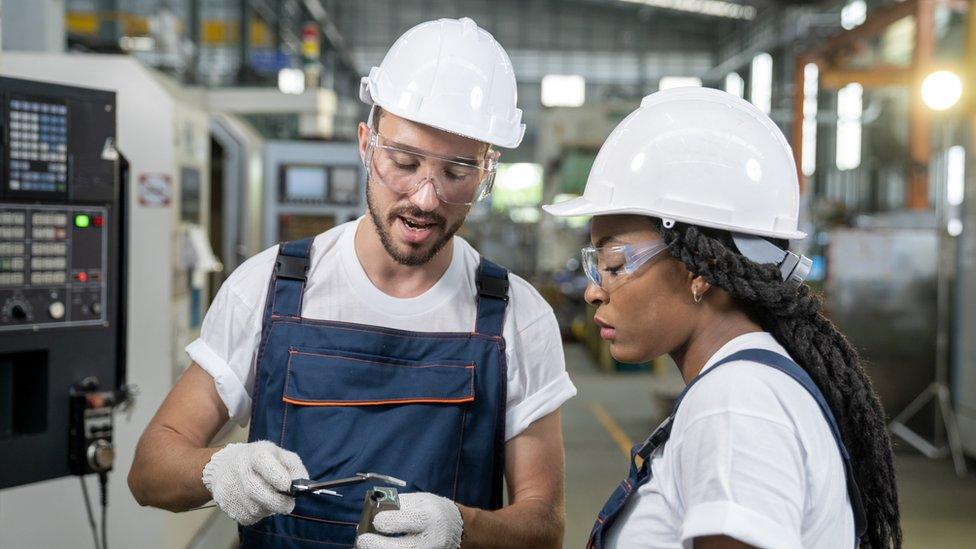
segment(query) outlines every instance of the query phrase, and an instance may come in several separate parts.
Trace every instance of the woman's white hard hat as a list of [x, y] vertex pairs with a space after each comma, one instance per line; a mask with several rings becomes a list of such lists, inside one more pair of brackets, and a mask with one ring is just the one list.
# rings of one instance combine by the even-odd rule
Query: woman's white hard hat
[[513, 148], [519, 146], [526, 127], [521, 123], [522, 111], [517, 108], [517, 85], [509, 56], [493, 36], [469, 18], [457, 19], [441, 19], [418, 24], [406, 32], [393, 44], [380, 65], [371, 69], [369, 75], [361, 79], [360, 97], [366, 104], [377, 105], [399, 117], [500, 147]]
[[666, 90], [643, 97], [640, 107], [617, 126], [600, 150], [589, 175], [583, 196], [557, 204], [544, 206], [545, 211], [556, 216], [589, 216], [619, 214], [635, 214], [661, 218], [667, 226], [679, 222], [740, 233], [784, 239], [802, 239], [807, 235], [798, 230], [799, 191], [796, 167], [792, 151], [784, 135], [771, 119], [750, 103], [734, 95], [714, 89], [686, 87]]

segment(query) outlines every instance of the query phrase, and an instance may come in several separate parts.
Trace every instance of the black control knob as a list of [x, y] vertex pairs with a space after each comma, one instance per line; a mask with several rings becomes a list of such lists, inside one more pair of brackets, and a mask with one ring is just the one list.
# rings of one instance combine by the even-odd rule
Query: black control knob
[[14, 320], [21, 321], [27, 320], [28, 316], [27, 311], [23, 305], [19, 304], [15, 304], [11, 306], [10, 315]]

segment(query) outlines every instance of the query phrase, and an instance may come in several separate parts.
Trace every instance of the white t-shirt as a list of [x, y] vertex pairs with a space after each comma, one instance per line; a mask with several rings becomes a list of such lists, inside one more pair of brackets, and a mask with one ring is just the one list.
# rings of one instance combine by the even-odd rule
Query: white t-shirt
[[[438, 282], [422, 295], [406, 299], [393, 297], [376, 288], [368, 278], [357, 257], [354, 244], [358, 219], [315, 236], [302, 309], [303, 317], [363, 324], [403, 330], [439, 332], [470, 332], [474, 330], [476, 315], [475, 273], [481, 257], [463, 238], [455, 237], [451, 264]], [[249, 259], [236, 269], [220, 288], [203, 322], [200, 337], [185, 348], [190, 357], [213, 377], [219, 395], [233, 420], [244, 426], [249, 421], [257, 348], [260, 341], [265, 301], [278, 246], [273, 246]], [[506, 341], [507, 377], [506, 440], [518, 435], [533, 422], [554, 411], [577, 392], [566, 371], [558, 326], [551, 308], [532, 286], [518, 276], [510, 275], [509, 299], [502, 334]]]
[[[842, 459], [827, 422], [812, 396], [798, 382], [770, 366], [739, 360], [709, 374], [688, 391], [676, 415], [669, 441], [651, 455], [652, 479], [640, 487], [606, 537], [608, 548], [691, 548], [696, 537], [722, 534], [760, 548], [852, 548], [854, 544], [853, 512], [848, 497]], [[768, 332], [744, 334], [727, 343], [709, 359], [702, 371], [733, 353], [752, 348], [771, 350], [789, 356]]]

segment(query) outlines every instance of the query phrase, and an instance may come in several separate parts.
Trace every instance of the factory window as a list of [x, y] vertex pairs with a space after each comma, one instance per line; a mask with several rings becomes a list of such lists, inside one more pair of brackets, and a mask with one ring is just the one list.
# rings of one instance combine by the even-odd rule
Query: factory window
[[841, 10], [841, 24], [844, 29], [850, 30], [864, 23], [866, 19], [867, 11], [866, 2], [863, 0], [853, 0], [848, 2]]
[[950, 206], [958, 206], [962, 204], [964, 196], [964, 191], [965, 179], [964, 175], [965, 165], [965, 149], [961, 146], [953, 146], [948, 150], [947, 167], [947, 201]]
[[517, 215], [521, 215], [532, 209], [538, 210], [538, 205], [542, 202], [543, 179], [543, 170], [542, 165], [534, 163], [517, 163], [507, 164], [503, 163], [498, 166], [491, 197], [492, 208], [498, 211], [518, 211]]
[[814, 173], [816, 165], [817, 124], [819, 77], [819, 69], [815, 63], [809, 63], [804, 68], [804, 89], [802, 139], [802, 171], [805, 176], [809, 176]]
[[960, 208], [964, 198], [965, 176], [965, 148], [957, 145], [949, 148], [947, 156], [946, 200], [949, 206], [948, 213], [947, 232], [952, 236], [958, 236], [962, 234], [963, 226]]
[[857, 83], [851, 83], [840, 89], [838, 93], [838, 115], [837, 130], [836, 165], [839, 170], [848, 170], [857, 168], [861, 161], [861, 122], [863, 87]]
[[769, 114], [771, 110], [773, 63], [772, 56], [767, 53], [760, 53], [753, 58], [751, 65], [750, 92], [750, 101], [755, 105], [763, 112]]
[[725, 79], [725, 91], [741, 98], [744, 97], [745, 80], [736, 72], [728, 73]]
[[681, 87], [702, 87], [702, 80], [697, 77], [666, 76], [661, 78], [659, 85], [659, 90], [664, 90]]
[[585, 80], [583, 76], [577, 75], [558, 75], [552, 74], [543, 76], [541, 83], [541, 100], [543, 105], [547, 107], [578, 107], [584, 104], [585, 98]]

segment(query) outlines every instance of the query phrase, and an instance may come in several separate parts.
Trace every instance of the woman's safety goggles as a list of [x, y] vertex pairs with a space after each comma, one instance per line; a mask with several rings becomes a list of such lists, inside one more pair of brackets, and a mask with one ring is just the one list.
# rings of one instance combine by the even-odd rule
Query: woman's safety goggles
[[393, 191], [403, 195], [410, 195], [428, 181], [432, 183], [438, 199], [446, 203], [458, 205], [470, 205], [490, 195], [500, 153], [489, 149], [482, 159], [448, 158], [401, 146], [393, 146], [378, 132], [371, 130], [370, 137], [365, 156], [365, 162], [369, 177], [381, 183]]
[[651, 243], [604, 246], [600, 247], [588, 246], [581, 250], [583, 268], [588, 280], [608, 292], [632, 277], [640, 267], [667, 249], [667, 245], [659, 240]]

